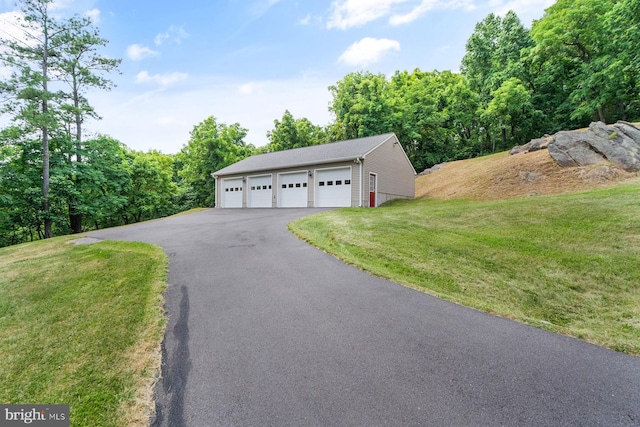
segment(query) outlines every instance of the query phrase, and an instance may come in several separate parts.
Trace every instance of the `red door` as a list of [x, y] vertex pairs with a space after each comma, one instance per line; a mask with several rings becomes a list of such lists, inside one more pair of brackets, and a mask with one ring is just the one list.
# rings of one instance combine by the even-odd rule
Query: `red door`
[[369, 207], [376, 207], [376, 184], [377, 175], [372, 173], [371, 173], [369, 177]]

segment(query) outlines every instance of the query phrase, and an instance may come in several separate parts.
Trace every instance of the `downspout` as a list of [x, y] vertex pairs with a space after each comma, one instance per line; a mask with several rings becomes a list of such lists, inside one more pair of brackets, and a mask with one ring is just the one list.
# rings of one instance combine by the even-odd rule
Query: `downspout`
[[356, 162], [359, 166], [359, 178], [360, 176], [359, 182], [360, 180], [359, 187], [359, 198], [358, 207], [362, 207], [363, 184], [363, 167], [361, 159], [359, 157], [355, 159], [355, 164]]
[[214, 174], [216, 173], [210, 173], [211, 177], [214, 178], [215, 182], [214, 204], [214, 208], [216, 208], [218, 204], [218, 187], [219, 189], [218, 182], [218, 177]]

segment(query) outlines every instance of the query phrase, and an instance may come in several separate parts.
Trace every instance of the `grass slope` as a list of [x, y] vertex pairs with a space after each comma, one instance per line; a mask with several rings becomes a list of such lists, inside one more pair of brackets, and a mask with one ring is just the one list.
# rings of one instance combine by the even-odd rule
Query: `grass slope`
[[165, 324], [162, 306], [168, 261], [160, 248], [145, 244], [107, 241], [89, 245], [65, 244], [72, 237], [62, 237], [0, 249], [0, 385], [0, 403], [70, 404], [70, 418], [72, 426], [146, 426], [149, 421], [152, 386], [160, 365], [159, 347]]
[[420, 199], [409, 201], [396, 201], [378, 209], [342, 209], [300, 219], [290, 224], [290, 229], [300, 237], [345, 261], [372, 273], [457, 303], [579, 338], [620, 351], [640, 355], [640, 211], [638, 207], [640, 184], [632, 182], [610, 188], [581, 193], [497, 201], [441, 200]]
[[478, 200], [500, 200], [513, 197], [549, 195], [588, 190], [595, 188], [603, 188], [614, 185], [621, 181], [640, 176], [640, 174], [626, 172], [609, 164], [584, 167], [564, 168], [556, 164], [545, 149], [537, 152], [523, 153], [511, 156], [506, 152], [470, 159], [446, 163], [439, 171], [416, 178], [416, 197], [426, 197], [442, 199], [455, 199], [462, 198]]

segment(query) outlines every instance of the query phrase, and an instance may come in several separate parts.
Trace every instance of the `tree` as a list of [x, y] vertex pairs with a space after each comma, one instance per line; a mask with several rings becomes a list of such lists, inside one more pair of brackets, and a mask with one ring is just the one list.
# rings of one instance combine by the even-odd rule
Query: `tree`
[[126, 202], [120, 211], [125, 224], [161, 217], [174, 213], [172, 202], [173, 196], [177, 191], [176, 183], [172, 181], [173, 173], [173, 158], [157, 151], [142, 152], [130, 151], [127, 155], [127, 168], [130, 180], [123, 194], [126, 198]]
[[473, 33], [467, 42], [465, 55], [462, 60], [461, 72], [467, 78], [470, 87], [480, 95], [481, 102], [485, 105], [489, 102], [491, 92], [499, 88], [503, 82], [512, 77], [521, 78], [523, 73], [521, 57], [522, 52], [533, 45], [533, 41], [528, 31], [522, 24], [518, 17], [513, 11], [509, 11], [503, 18], [490, 13], [483, 21], [477, 24]]
[[389, 82], [388, 97], [393, 112], [387, 119], [400, 141], [402, 141], [409, 158], [416, 169], [421, 170], [443, 161], [448, 157], [446, 152], [449, 139], [449, 129], [445, 128], [446, 114], [443, 110], [442, 100], [444, 85], [443, 74], [436, 71], [432, 72], [423, 72], [416, 68], [412, 73], [404, 72], [396, 72]]
[[51, 0], [23, 0], [21, 5], [24, 16], [22, 23], [26, 40], [12, 40], [2, 39], [2, 45], [5, 49], [0, 55], [3, 62], [14, 69], [11, 79], [1, 87], [2, 91], [12, 98], [12, 102], [5, 106], [5, 110], [15, 113], [14, 119], [25, 122], [24, 130], [28, 133], [37, 133], [41, 144], [42, 166], [42, 194], [41, 201], [44, 224], [44, 238], [52, 237], [52, 223], [49, 194], [50, 184], [50, 157], [49, 144], [50, 134], [57, 125], [56, 111], [51, 109], [51, 104], [57, 97], [49, 88], [51, 77], [49, 68], [62, 42], [60, 38], [63, 30], [58, 22], [54, 20], [49, 11]]
[[616, 4], [616, 0], [558, 0], [554, 5], [545, 10], [544, 16], [534, 24], [531, 31], [536, 44], [534, 51], [537, 61], [542, 63], [547, 70], [552, 70], [557, 74], [562, 73], [563, 80], [555, 83], [564, 85], [567, 89], [568, 97], [571, 102], [571, 117], [584, 125], [594, 118], [604, 121], [617, 118], [619, 113], [606, 114], [608, 108], [618, 106], [622, 100], [621, 95], [627, 82], [619, 73], [613, 72], [612, 64], [616, 62], [611, 53], [615, 53], [611, 35], [607, 28], [605, 17]]
[[[82, 124], [86, 116], [95, 114], [82, 94], [88, 87], [109, 88], [109, 81], [99, 76], [100, 72], [111, 71], [120, 61], [99, 57], [95, 50], [107, 42], [100, 38], [88, 19], [73, 18], [66, 20], [56, 18], [49, 12], [53, 7], [53, 0], [21, 0], [20, 4], [24, 17], [21, 21], [24, 38], [0, 40], [0, 60], [13, 70], [11, 77], [0, 85], [0, 91], [8, 98], [2, 111], [12, 115], [12, 120], [24, 134], [15, 141], [30, 141], [36, 137], [40, 142], [42, 192], [41, 197], [41, 215], [44, 225], [44, 238], [53, 236], [52, 228], [55, 214], [51, 209], [52, 203], [50, 191], [52, 175], [56, 174], [56, 182], [64, 182], [57, 175], [58, 171], [52, 171], [52, 154], [61, 155], [65, 152], [69, 161], [81, 161], [78, 148], [82, 139]], [[67, 203], [73, 229], [80, 232], [81, 222], [75, 200], [71, 199]], [[68, 83], [70, 92], [59, 90], [61, 81]], [[56, 162], [61, 168], [70, 171], [63, 162]], [[65, 191], [56, 191], [60, 195]], [[75, 193], [66, 191], [71, 196]]]
[[380, 74], [375, 75], [369, 72], [355, 72], [349, 74], [336, 84], [328, 87], [333, 99], [329, 109], [336, 117], [336, 127], [334, 131], [338, 130], [337, 139], [350, 139], [381, 134], [391, 131], [389, 120], [391, 110], [386, 97], [387, 81], [384, 75]]
[[496, 124], [500, 130], [502, 144], [498, 147], [494, 144], [492, 148], [493, 153], [496, 149], [503, 150], [507, 149], [519, 143], [523, 143], [523, 139], [530, 134], [530, 129], [533, 127], [532, 120], [536, 114], [531, 103], [531, 95], [530, 91], [526, 89], [520, 80], [516, 78], [511, 78], [503, 83], [498, 89], [492, 92], [492, 98], [483, 114], [486, 120]]
[[[82, 162], [82, 135], [83, 125], [86, 117], [99, 118], [84, 95], [89, 88], [97, 88], [105, 90], [109, 90], [114, 84], [102, 75], [115, 71], [122, 60], [106, 58], [98, 54], [97, 50], [107, 44], [107, 40], [99, 37], [99, 33], [89, 18], [71, 18], [60, 37], [63, 43], [60, 57], [55, 61], [61, 79], [69, 87], [69, 92], [60, 95], [64, 102], [61, 109], [68, 115], [69, 129], [69, 137], [72, 141], [69, 152], [69, 161]], [[82, 232], [82, 208], [75, 199], [71, 198], [68, 202], [70, 227], [74, 233]], [[78, 176], [73, 179], [79, 185]]]
[[274, 129], [266, 134], [270, 141], [264, 150], [268, 152], [278, 151], [315, 145], [329, 142], [326, 133], [320, 126], [316, 126], [306, 118], [296, 120], [288, 110], [283, 113], [282, 121], [274, 120]]
[[618, 0], [613, 7], [609, 10], [604, 18], [604, 24], [610, 44], [607, 50], [608, 56], [604, 72], [608, 81], [620, 82], [616, 95], [618, 96], [617, 117], [623, 120], [632, 120], [640, 118], [640, 49], [638, 49], [637, 39], [640, 32], [640, 3], [634, 0]]
[[78, 225], [98, 228], [122, 224], [121, 211], [126, 205], [128, 201], [127, 191], [132, 187], [129, 163], [131, 158], [126, 147], [118, 141], [112, 138], [100, 135], [83, 143], [77, 154], [82, 157], [83, 162], [70, 162], [64, 157], [64, 164], [60, 168], [63, 172], [56, 188], [62, 200], [74, 200], [76, 204], [76, 211], [83, 222]]
[[230, 125], [216, 122], [216, 117], [210, 116], [193, 128], [189, 141], [176, 156], [176, 160], [182, 164], [182, 168], [178, 173], [193, 194], [196, 206], [213, 206], [215, 201], [215, 181], [211, 175], [212, 173], [251, 155], [255, 149], [251, 144], [247, 144], [244, 140], [248, 131], [237, 123]]

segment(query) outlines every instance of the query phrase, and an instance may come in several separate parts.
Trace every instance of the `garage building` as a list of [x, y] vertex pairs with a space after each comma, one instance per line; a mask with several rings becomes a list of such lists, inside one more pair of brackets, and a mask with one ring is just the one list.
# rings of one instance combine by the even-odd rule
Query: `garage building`
[[216, 183], [216, 207], [227, 208], [354, 207], [375, 207], [389, 200], [399, 198], [413, 198], [415, 190], [414, 182], [416, 173], [395, 134], [391, 133], [381, 135], [263, 154], [252, 156], [213, 173]]

